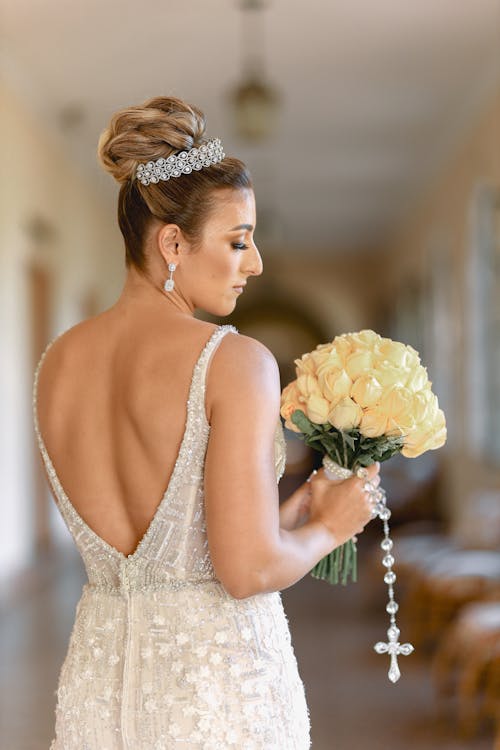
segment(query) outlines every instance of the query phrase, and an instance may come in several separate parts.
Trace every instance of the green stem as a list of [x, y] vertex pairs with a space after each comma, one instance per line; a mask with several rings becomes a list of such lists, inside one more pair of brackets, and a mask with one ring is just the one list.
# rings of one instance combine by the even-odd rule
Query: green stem
[[346, 450], [346, 445], [343, 431], [341, 431], [341, 434], [343, 446], [344, 462], [343, 466], [348, 469], [348, 462]]

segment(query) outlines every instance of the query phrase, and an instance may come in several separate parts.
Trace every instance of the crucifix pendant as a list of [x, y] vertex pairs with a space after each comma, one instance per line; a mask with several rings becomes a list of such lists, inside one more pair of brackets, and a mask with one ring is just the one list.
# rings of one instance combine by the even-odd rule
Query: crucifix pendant
[[395, 625], [391, 625], [387, 632], [388, 642], [379, 642], [373, 647], [378, 654], [389, 653], [391, 661], [388, 676], [390, 681], [394, 683], [398, 681], [400, 677], [400, 672], [397, 659], [398, 654], [407, 655], [412, 653], [414, 648], [410, 643], [400, 644], [398, 640], [401, 631]]
[[[382, 521], [384, 537], [380, 545], [383, 552], [382, 564], [386, 569], [384, 580], [388, 587], [389, 600], [386, 606], [386, 610], [389, 615], [390, 623], [387, 632], [388, 642], [379, 642], [373, 647], [378, 654], [388, 653], [390, 657], [390, 666], [388, 674], [389, 680], [395, 684], [401, 676], [397, 658], [400, 655], [410, 655], [414, 650], [413, 644], [408, 643], [400, 644], [398, 640], [400, 631], [396, 623], [396, 616], [399, 606], [394, 597], [394, 585], [396, 577], [393, 567], [395, 561], [392, 551], [394, 546], [390, 534], [388, 522], [392, 511], [387, 507], [385, 490], [380, 486], [374, 487], [368, 480], [363, 487], [370, 497], [372, 504], [372, 517], [378, 516]], [[341, 466], [327, 456], [322, 460], [327, 478], [340, 478], [345, 479], [354, 472]], [[366, 479], [366, 469], [359, 467], [355, 474]]]

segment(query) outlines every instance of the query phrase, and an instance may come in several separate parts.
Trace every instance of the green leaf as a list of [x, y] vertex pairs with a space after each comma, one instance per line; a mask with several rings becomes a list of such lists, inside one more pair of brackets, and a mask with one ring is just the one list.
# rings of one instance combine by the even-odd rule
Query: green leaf
[[353, 437], [347, 432], [343, 432], [343, 437], [344, 439], [352, 450], [355, 450], [355, 441]]
[[311, 422], [302, 410], [298, 409], [292, 413], [290, 420], [305, 434], [310, 435], [315, 432], [315, 428]]

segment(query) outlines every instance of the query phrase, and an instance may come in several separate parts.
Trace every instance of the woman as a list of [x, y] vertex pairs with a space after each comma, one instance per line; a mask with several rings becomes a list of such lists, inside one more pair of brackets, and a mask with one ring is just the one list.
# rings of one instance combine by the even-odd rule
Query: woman
[[[327, 479], [321, 469], [279, 506], [277, 485], [285, 463], [283, 433], [279, 415], [280, 385], [276, 360], [267, 348], [229, 325], [217, 326], [193, 317], [197, 307], [218, 316], [230, 315], [248, 279], [262, 274], [262, 260], [252, 237], [256, 222], [254, 196], [249, 174], [240, 160], [224, 157], [220, 141], [206, 141], [204, 115], [177, 98], [158, 97], [116, 113], [99, 140], [99, 160], [121, 184], [117, 219], [125, 241], [127, 277], [122, 293], [111, 308], [63, 333], [47, 347], [37, 368], [34, 383], [34, 418], [40, 449], [55, 499], [83, 558], [89, 579], [83, 589], [57, 691], [56, 734], [50, 750], [144, 750], [195, 749], [302, 750], [310, 746], [308, 709], [279, 592], [304, 576], [324, 555], [362, 529], [372, 516], [362, 480], [356, 477], [340, 482]], [[378, 485], [378, 468], [370, 468], [367, 475]]]

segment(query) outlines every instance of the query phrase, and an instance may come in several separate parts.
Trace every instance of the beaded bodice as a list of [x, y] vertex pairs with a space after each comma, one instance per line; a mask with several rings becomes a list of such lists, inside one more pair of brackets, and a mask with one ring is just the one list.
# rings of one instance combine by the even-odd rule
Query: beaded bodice
[[[205, 414], [205, 387], [207, 366], [213, 352], [223, 336], [230, 332], [239, 333], [233, 325], [222, 325], [215, 330], [203, 348], [193, 370], [188, 398], [186, 424], [180, 448], [168, 486], [147, 530], [135, 551], [127, 556], [109, 544], [92, 530], [76, 511], [59, 480], [41, 435], [38, 422], [36, 402], [39, 371], [46, 353], [57, 337], [51, 341], [44, 351], [36, 368], [33, 387], [33, 416], [36, 435], [49, 480], [57, 505], [82, 557], [91, 586], [112, 593], [168, 587], [178, 588], [198, 582], [215, 580], [215, 573], [210, 558], [206, 532], [204, 508], [203, 467], [210, 427]], [[282, 477], [286, 460], [285, 441], [280, 419], [276, 427], [275, 442], [275, 461], [277, 481]]]

